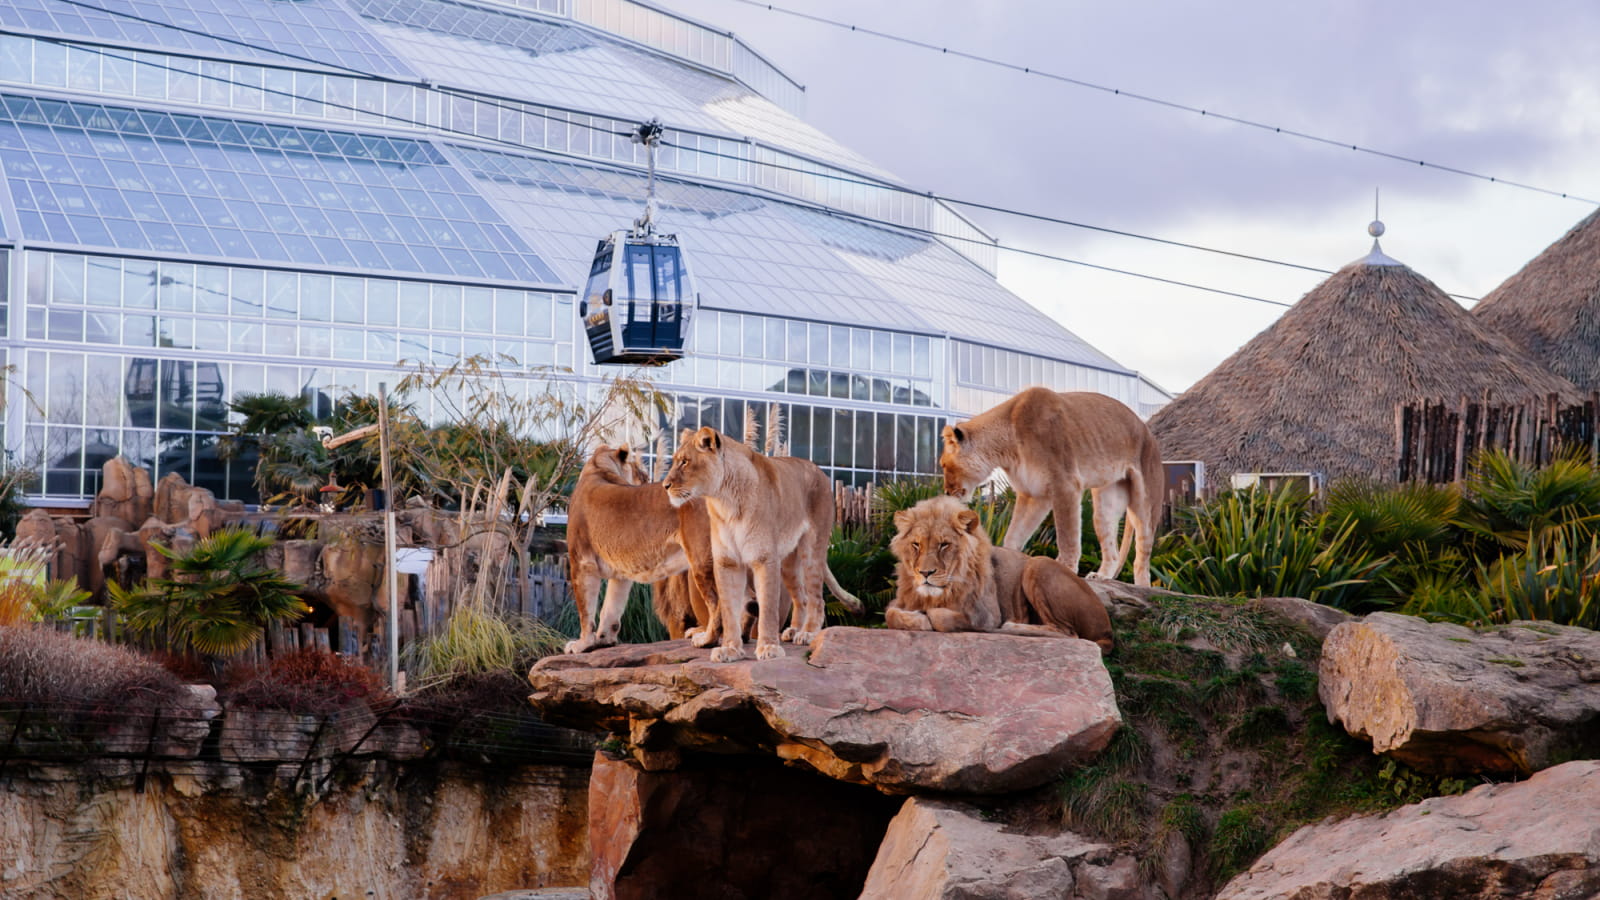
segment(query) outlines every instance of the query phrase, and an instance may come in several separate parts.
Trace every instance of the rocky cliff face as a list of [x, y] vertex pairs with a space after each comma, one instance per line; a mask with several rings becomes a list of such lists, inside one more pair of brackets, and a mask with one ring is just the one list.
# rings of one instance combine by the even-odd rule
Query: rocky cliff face
[[301, 900], [326, 897], [469, 900], [503, 889], [582, 884], [588, 879], [586, 770], [562, 766], [517, 766], [495, 771], [449, 763], [403, 764], [373, 761], [356, 777], [345, 766], [324, 793], [314, 790], [315, 782], [278, 780], [272, 768], [194, 762], [148, 773], [139, 792], [139, 765], [122, 762], [99, 766], [8, 768], [0, 806], [0, 896], [22, 900], [93, 900], [134, 897], [143, 900]]

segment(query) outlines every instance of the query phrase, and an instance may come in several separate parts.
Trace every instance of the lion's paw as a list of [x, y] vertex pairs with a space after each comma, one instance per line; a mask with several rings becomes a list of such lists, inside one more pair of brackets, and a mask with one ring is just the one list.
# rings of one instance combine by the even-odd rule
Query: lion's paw
[[793, 642], [793, 638], [796, 632], [795, 628], [791, 626], [783, 630], [780, 635], [780, 640], [784, 642]]
[[764, 643], [758, 642], [755, 654], [757, 660], [772, 660], [782, 658], [787, 654], [779, 643]]
[[582, 638], [569, 641], [564, 647], [564, 654], [576, 654], [588, 652], [602, 647], [611, 646], [616, 643], [615, 639], [607, 640], [597, 636], [587, 638]]
[[711, 661], [716, 662], [733, 662], [743, 658], [745, 655], [741, 647], [720, 646], [712, 650], [710, 657]]
[[715, 642], [718, 636], [716, 633], [708, 629], [694, 629], [686, 634], [692, 645], [698, 648], [703, 648], [709, 646]]
[[1100, 580], [1112, 580], [1110, 576], [1099, 571], [1095, 571], [1083, 576], [1085, 579]]
[[804, 631], [797, 631], [790, 629], [791, 634], [785, 637], [786, 640], [798, 645], [810, 645], [818, 635], [818, 632]]

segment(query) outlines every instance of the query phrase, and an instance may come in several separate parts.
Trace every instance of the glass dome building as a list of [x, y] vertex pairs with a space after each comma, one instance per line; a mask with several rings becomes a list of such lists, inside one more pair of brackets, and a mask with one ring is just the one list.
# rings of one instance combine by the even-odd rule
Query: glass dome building
[[501, 360], [510, 384], [538, 391], [552, 376], [584, 389], [615, 370], [594, 365], [576, 309], [599, 240], [639, 216], [645, 194], [645, 150], [627, 137], [643, 121], [658, 117], [668, 130], [656, 158], [656, 225], [678, 236], [700, 298], [685, 358], [654, 371], [657, 383], [678, 399], [677, 426], [709, 424], [740, 435], [748, 406], [781, 414], [790, 448], [850, 483], [935, 472], [937, 433], [944, 421], [981, 410], [1029, 383], [1102, 391], [1147, 414], [1152, 386], [997, 284], [995, 241], [960, 216], [804, 123], [802, 87], [732, 35], [633, 0], [7, 0], [0, 9], [0, 331], [12, 386], [3, 429], [8, 459], [41, 468], [40, 503], [74, 504], [95, 493], [101, 464], [116, 453], [231, 497], [253, 499], [249, 467], [217, 456], [231, 398], [244, 392], [306, 392], [321, 404], [348, 391], [369, 392], [420, 362], [447, 364], [476, 353]]

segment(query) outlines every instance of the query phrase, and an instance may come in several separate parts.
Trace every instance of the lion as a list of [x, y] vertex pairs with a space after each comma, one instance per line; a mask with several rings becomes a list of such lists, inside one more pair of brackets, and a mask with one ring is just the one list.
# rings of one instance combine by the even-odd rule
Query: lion
[[[824, 625], [823, 584], [854, 613], [863, 611], [859, 600], [841, 589], [827, 565], [827, 551], [834, 520], [834, 497], [831, 481], [813, 462], [795, 457], [765, 457], [712, 428], [704, 426], [681, 441], [663, 484], [674, 506], [703, 499], [708, 509], [717, 596], [722, 598], [745, 597], [747, 582], [753, 579], [757, 606], [755, 657], [762, 661], [785, 656], [780, 639], [809, 645]], [[720, 603], [721, 643], [710, 655], [715, 662], [734, 661], [744, 656], [740, 616], [743, 604]], [[780, 637], [783, 591], [793, 600], [793, 621]], [[709, 629], [691, 639], [699, 646], [710, 645]]]
[[[693, 619], [703, 626], [709, 622], [716, 604], [705, 503], [673, 504], [659, 484], [650, 484], [628, 449], [600, 445], [585, 463], [569, 502], [567, 537], [570, 579], [580, 622], [580, 637], [564, 645], [566, 653], [579, 653], [616, 643], [630, 588], [634, 582], [655, 582], [655, 610], [674, 638], [684, 636]], [[606, 582], [605, 599], [600, 609], [598, 629], [592, 613], [602, 580]], [[664, 583], [674, 577], [684, 580], [669, 591]]]
[[992, 545], [977, 515], [959, 499], [948, 495], [928, 499], [894, 515], [897, 532], [889, 545], [896, 558], [896, 596], [884, 613], [887, 626], [898, 630], [985, 631], [1034, 636], [1075, 636], [1097, 643], [1106, 654], [1113, 648], [1111, 625], [1105, 607], [1087, 583], [1059, 561]]
[[[1080, 557], [1082, 491], [1091, 490], [1094, 525], [1102, 557], [1101, 565], [1090, 577], [1116, 579], [1126, 560], [1130, 532], [1135, 539], [1134, 584], [1150, 586], [1150, 556], [1163, 501], [1164, 472], [1157, 442], [1149, 428], [1128, 407], [1113, 398], [1093, 392], [1059, 392], [1033, 386], [969, 420], [944, 427], [941, 460], [946, 492], [964, 499], [997, 468], [1003, 469], [1016, 493], [1016, 506], [1001, 546], [1021, 551], [1047, 514], [1054, 512], [1059, 560], [1076, 573]], [[1125, 510], [1130, 523], [1118, 547], [1117, 528]]]

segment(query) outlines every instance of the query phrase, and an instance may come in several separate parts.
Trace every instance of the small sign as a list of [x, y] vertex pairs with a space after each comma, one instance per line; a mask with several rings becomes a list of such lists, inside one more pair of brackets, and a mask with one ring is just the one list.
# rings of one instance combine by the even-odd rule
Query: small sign
[[420, 575], [425, 573], [435, 554], [432, 548], [411, 547], [413, 548], [397, 548], [395, 552], [395, 571], [405, 574]]

